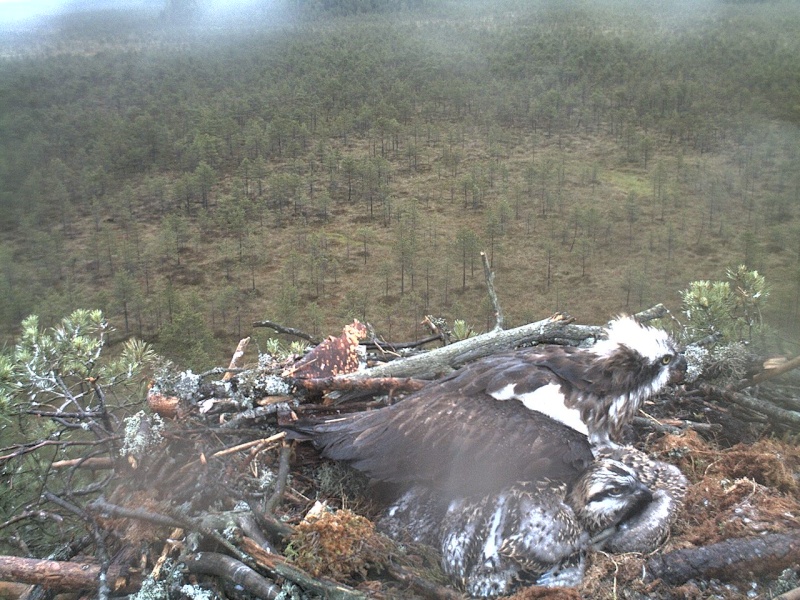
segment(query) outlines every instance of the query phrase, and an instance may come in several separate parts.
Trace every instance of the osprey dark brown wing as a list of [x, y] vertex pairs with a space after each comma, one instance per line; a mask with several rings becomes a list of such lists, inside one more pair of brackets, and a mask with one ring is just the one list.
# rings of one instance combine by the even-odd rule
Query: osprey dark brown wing
[[318, 423], [300, 423], [291, 427], [312, 440], [326, 458], [350, 462], [353, 467], [378, 480], [404, 484], [423, 483], [455, 495], [483, 494], [520, 480], [540, 480], [546, 477], [568, 482], [577, 477], [593, 459], [586, 436], [568, 428], [544, 415], [529, 411], [520, 402], [499, 402], [484, 393], [463, 394], [449, 386], [432, 384], [393, 406]]
[[549, 478], [570, 483], [592, 459], [592, 448], [613, 447], [622, 427], [632, 418], [643, 402], [683, 375], [686, 363], [667, 333], [638, 324], [628, 316], [613, 321], [606, 330], [607, 338], [586, 349], [556, 346], [531, 348], [482, 358], [429, 385], [391, 407], [317, 423], [299, 423], [290, 428], [307, 437], [329, 458], [347, 461], [377, 480], [401, 483], [421, 483], [465, 494], [485, 492], [517, 481]]

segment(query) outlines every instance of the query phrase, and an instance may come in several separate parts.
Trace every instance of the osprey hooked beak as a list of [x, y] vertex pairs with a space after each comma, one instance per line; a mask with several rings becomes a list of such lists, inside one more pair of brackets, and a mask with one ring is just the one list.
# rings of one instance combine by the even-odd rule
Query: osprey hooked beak
[[680, 384], [684, 382], [687, 369], [687, 362], [685, 356], [682, 354], [678, 354], [673, 359], [674, 363], [672, 367], [669, 383], [672, 384]]

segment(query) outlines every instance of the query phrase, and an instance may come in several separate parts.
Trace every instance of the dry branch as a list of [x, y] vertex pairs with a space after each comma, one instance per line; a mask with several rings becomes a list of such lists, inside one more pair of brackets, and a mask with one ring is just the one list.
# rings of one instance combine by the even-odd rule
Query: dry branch
[[723, 388], [707, 384], [699, 384], [698, 389], [705, 395], [711, 397], [718, 397], [725, 401], [734, 403], [738, 405], [766, 416], [775, 423], [785, 426], [790, 426], [796, 429], [800, 428], [800, 412], [783, 409], [765, 400], [760, 400], [734, 390], [729, 388]]
[[257, 321], [252, 323], [252, 327], [264, 327], [272, 329], [277, 332], [283, 334], [301, 338], [306, 340], [314, 344], [318, 344], [321, 340], [312, 335], [295, 328], [283, 326], [268, 320], [264, 320], [262, 321]]
[[115, 461], [109, 457], [90, 457], [88, 458], [81, 458], [68, 460], [56, 461], [51, 464], [51, 468], [56, 469], [75, 467], [96, 470], [112, 469], [115, 465]]
[[223, 376], [222, 381], [227, 381], [231, 379], [233, 375], [233, 370], [239, 368], [239, 364], [250, 341], [250, 337], [240, 340], [229, 364], [228, 371]]
[[752, 378], [741, 382], [734, 387], [736, 391], [755, 385], [759, 384], [800, 367], [800, 357], [795, 357], [795, 358], [787, 361], [774, 368], [767, 368], [753, 376]]
[[776, 574], [800, 561], [800, 531], [789, 534], [768, 534], [755, 537], [730, 539], [706, 547], [681, 549], [661, 555], [655, 555], [647, 561], [648, 578], [653, 579], [661, 579], [670, 584], [678, 585], [694, 578], [717, 578], [728, 580], [753, 574]]
[[463, 600], [465, 596], [453, 589], [442, 586], [421, 578], [411, 571], [402, 567], [395, 565], [390, 565], [388, 569], [389, 574], [396, 580], [407, 585], [417, 593], [431, 600]]
[[487, 290], [493, 310], [495, 318], [495, 325], [492, 331], [502, 330], [504, 325], [504, 317], [499, 302], [497, 294], [495, 290], [494, 283], [495, 274], [491, 270], [488, 258], [485, 252], [481, 252], [480, 255], [482, 259]]
[[277, 598], [281, 593], [281, 588], [246, 565], [235, 559], [223, 554], [211, 552], [203, 552], [187, 557], [183, 562], [191, 573], [213, 575], [225, 579], [238, 586], [245, 592], [255, 597], [270, 600]]
[[[101, 565], [40, 559], [33, 559], [10, 556], [0, 556], [0, 580], [27, 584], [40, 585], [46, 588], [66, 590], [99, 589], [100, 583]], [[137, 571], [121, 565], [111, 565], [107, 571], [108, 583], [112, 590], [119, 593], [130, 593], [138, 590], [141, 584], [141, 574]]]
[[255, 561], [258, 565], [277, 576], [283, 577], [299, 585], [303, 588], [331, 600], [361, 600], [366, 597], [360, 592], [336, 582], [320, 578], [315, 578], [308, 573], [288, 563], [283, 557], [268, 552], [251, 539], [245, 537], [241, 540], [243, 548]]
[[338, 376], [313, 379], [296, 379], [294, 384], [310, 392], [325, 392], [336, 391], [359, 392], [370, 394], [377, 394], [397, 392], [413, 392], [425, 386], [428, 382], [419, 379], [409, 378], [380, 377], [365, 379], [355, 379]]
[[341, 378], [357, 380], [386, 377], [432, 379], [459, 367], [467, 362], [499, 352], [505, 351], [526, 343], [539, 342], [552, 342], [558, 340], [568, 340], [576, 343], [599, 334], [602, 328], [598, 327], [570, 325], [572, 318], [555, 317], [507, 330], [497, 330], [450, 344], [424, 353], [400, 359], [352, 374], [343, 376]]

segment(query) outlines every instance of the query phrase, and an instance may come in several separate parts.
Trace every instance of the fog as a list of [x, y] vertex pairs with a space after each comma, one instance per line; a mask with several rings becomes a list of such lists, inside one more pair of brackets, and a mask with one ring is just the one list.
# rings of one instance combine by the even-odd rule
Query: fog
[[[127, 11], [154, 16], [162, 15], [169, 4], [168, 0], [0, 0], [0, 29], [9, 30], [31, 30], [51, 22], [56, 18], [77, 14], [104, 11], [118, 13]], [[191, 24], [203, 26], [236, 22], [250, 22], [276, 16], [280, 0], [197, 0], [193, 3], [194, 17]]]

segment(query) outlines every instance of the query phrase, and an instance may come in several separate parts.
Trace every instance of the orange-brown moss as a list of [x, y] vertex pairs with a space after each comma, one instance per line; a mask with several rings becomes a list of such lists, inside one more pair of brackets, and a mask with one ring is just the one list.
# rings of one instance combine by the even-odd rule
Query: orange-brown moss
[[356, 577], [365, 578], [369, 569], [378, 568], [387, 563], [393, 546], [388, 538], [376, 532], [371, 521], [347, 509], [341, 509], [334, 512], [323, 509], [314, 511], [296, 526], [286, 553], [297, 565], [315, 576], [324, 576], [339, 580]]

